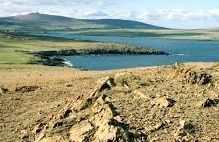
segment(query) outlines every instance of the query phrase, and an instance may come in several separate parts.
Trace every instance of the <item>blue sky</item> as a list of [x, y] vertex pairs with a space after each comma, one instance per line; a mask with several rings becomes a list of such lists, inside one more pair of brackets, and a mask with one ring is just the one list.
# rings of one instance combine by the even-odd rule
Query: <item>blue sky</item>
[[204, 28], [219, 27], [219, 0], [117, 0], [113, 1], [105, 0], [0, 0], [0, 17], [11, 16], [30, 13], [39, 11], [38, 12], [46, 14], [61, 15], [74, 18], [93, 19], [110, 18], [135, 20], [140, 21], [151, 24], [172, 28]]

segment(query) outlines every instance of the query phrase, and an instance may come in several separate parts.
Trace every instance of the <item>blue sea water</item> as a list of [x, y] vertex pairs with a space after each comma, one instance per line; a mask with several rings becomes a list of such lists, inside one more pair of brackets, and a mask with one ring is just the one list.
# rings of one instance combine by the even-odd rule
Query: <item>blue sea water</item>
[[155, 48], [172, 54], [167, 56], [165, 55], [105, 55], [93, 56], [89, 55], [81, 56], [74, 56], [66, 57], [64, 58], [76, 67], [85, 68], [91, 70], [102, 70], [117, 69], [126, 68], [141, 67], [152, 66], [165, 65], [169, 65], [173, 64], [177, 62], [179, 63], [188, 62], [208, 62], [219, 61], [219, 41], [207, 41], [189, 40], [185, 40], [169, 39], [161, 38], [139, 37], [127, 37], [105, 36], [94, 36], [72, 35], [68, 34], [49, 33], [43, 35], [45, 36], [62, 37], [70, 39], [86, 40], [101, 41], [106, 42], [121, 43], [144, 47]]

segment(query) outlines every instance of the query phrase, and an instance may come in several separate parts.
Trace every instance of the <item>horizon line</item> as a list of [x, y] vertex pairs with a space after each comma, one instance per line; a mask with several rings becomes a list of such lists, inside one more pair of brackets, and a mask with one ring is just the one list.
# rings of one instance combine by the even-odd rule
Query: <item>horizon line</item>
[[38, 11], [37, 12], [33, 12], [17, 15], [5, 16], [1, 17], [3, 16], [0, 16], [0, 20], [2, 18], [7, 18], [21, 16], [29, 15], [34, 14], [42, 15], [53, 16], [61, 17], [66, 18], [80, 20], [119, 20], [130, 21], [137, 22], [145, 24], [154, 26], [162, 28], [165, 28], [163, 29], [154, 29], [157, 30], [209, 30], [214, 29], [219, 27], [200, 28], [175, 28], [163, 26], [160, 26], [155, 24], [147, 23], [142, 21], [136, 20], [127, 19], [117, 18], [85, 18], [87, 19], [83, 18], [76, 18], [68, 16], [60, 15], [56, 14], [42, 13]]

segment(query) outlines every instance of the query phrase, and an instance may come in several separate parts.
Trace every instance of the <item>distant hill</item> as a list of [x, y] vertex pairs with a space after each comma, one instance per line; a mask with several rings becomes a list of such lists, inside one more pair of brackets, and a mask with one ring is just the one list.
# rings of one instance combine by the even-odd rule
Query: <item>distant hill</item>
[[18, 30], [27, 31], [32, 31], [59, 30], [65, 30], [86, 29], [164, 29], [164, 28], [140, 22], [128, 20], [112, 19], [101, 19], [95, 20], [77, 19], [60, 16], [51, 15], [35, 13], [29, 13], [31, 14], [17, 16], [0, 18], [0, 29]]

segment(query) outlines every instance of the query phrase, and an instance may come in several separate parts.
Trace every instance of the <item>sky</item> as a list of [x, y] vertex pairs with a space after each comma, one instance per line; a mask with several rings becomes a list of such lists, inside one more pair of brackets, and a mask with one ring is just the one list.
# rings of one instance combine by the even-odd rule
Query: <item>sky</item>
[[219, 0], [117, 0], [113, 1], [105, 0], [0, 0], [0, 17], [5, 17], [38, 12], [44, 14], [58, 15], [75, 18], [84, 19], [120, 19], [135, 20], [146, 23], [170, 28], [190, 29], [209, 28], [219, 27]]

